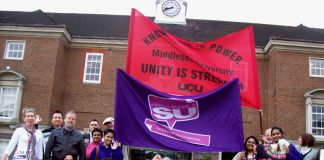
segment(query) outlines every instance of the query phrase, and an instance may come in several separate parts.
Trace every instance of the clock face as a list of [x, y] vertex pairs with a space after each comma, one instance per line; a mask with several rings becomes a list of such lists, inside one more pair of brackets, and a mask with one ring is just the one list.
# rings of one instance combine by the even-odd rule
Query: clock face
[[169, 0], [165, 1], [162, 5], [162, 11], [166, 16], [173, 17], [179, 14], [181, 7], [180, 9], [180, 5], [177, 1], [173, 0]]

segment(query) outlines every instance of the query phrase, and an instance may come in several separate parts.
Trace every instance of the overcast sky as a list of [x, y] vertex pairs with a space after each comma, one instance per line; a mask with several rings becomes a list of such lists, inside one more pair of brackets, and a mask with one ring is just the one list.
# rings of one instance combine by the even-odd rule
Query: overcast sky
[[[293, 26], [297, 26], [300, 24], [313, 28], [324, 28], [324, 4], [319, 0], [266, 0], [221, 0], [184, 0], [188, 2], [187, 14], [187, 18], [196, 19], [202, 19], [256, 23], [282, 25]], [[156, 8], [155, 7], [156, 0], [0, 0], [0, 10], [10, 11], [34, 11], [40, 9], [46, 12], [69, 13], [86, 13], [130, 15], [131, 11], [131, 8], [135, 8], [146, 16], [155, 17]]]

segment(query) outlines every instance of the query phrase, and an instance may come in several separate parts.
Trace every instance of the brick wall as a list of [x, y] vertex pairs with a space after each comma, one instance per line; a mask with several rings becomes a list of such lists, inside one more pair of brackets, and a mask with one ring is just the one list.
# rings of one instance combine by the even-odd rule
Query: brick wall
[[283, 128], [285, 132], [286, 137], [290, 139], [297, 139], [301, 133], [306, 133], [306, 108], [304, 94], [309, 91], [316, 88], [323, 88], [324, 80], [323, 78], [313, 78], [309, 76], [309, 57], [324, 57], [322, 54], [318, 54], [295, 52], [276, 52], [270, 57], [269, 64], [269, 76], [268, 80], [269, 84], [268, 101], [269, 105], [268, 114], [268, 126], [272, 126], [275, 125]]
[[65, 73], [65, 61], [66, 57], [65, 50], [66, 50], [64, 45], [61, 43], [59, 43], [58, 46], [56, 56], [56, 62], [55, 66], [53, 88], [51, 96], [51, 106], [50, 111], [47, 117], [49, 117], [48, 123], [46, 124], [51, 125], [51, 123], [52, 113], [56, 110], [61, 110], [61, 107], [63, 103], [63, 98], [62, 96], [64, 92], [66, 80]]
[[[88, 127], [89, 121], [94, 118], [98, 119], [100, 123], [108, 116], [113, 116], [114, 112], [115, 78], [116, 67], [125, 68], [126, 58], [126, 51], [120, 51], [105, 49], [72, 49], [67, 50], [66, 56], [67, 60], [65, 67], [66, 86], [64, 92], [63, 96], [63, 101], [62, 110], [65, 112], [71, 110], [75, 110], [78, 114], [78, 123], [77, 127], [80, 128]], [[85, 60], [87, 52], [98, 53], [103, 53], [103, 63], [101, 79], [101, 83], [99, 84], [83, 83], [83, 76]]]
[[[21, 106], [21, 110], [26, 106], [30, 106], [36, 108], [38, 113], [43, 117], [43, 124], [47, 124], [48, 120], [48, 116], [51, 108], [51, 103], [52, 99], [54, 79], [58, 49], [60, 42], [58, 39], [43, 38], [21, 37], [7, 37], [5, 36], [0, 38], [0, 58], [1, 56], [0, 65], [0, 69], [5, 69], [6, 66], [10, 66], [13, 70], [24, 75], [26, 77], [26, 81], [24, 85]], [[2, 58], [5, 50], [6, 40], [25, 40], [26, 42], [25, 51], [23, 60], [5, 60]]]

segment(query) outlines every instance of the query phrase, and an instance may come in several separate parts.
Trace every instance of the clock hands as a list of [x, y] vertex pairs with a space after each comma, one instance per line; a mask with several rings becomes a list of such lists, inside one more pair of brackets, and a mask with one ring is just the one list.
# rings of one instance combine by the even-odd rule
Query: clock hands
[[160, 9], [164, 15], [169, 16], [167, 17], [172, 17], [176, 16], [180, 13], [181, 7], [179, 3], [175, 0], [165, 0], [162, 5], [161, 9]]
[[167, 7], [162, 10], [165, 11], [166, 11], [170, 9], [173, 9], [175, 7]]

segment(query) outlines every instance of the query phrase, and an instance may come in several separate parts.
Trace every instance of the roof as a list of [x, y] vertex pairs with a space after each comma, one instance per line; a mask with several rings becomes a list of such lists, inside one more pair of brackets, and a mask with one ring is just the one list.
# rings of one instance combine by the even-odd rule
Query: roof
[[[130, 16], [114, 15], [90, 14], [62, 13], [46, 13], [40, 10], [37, 10], [33, 12], [5, 11], [0, 11], [0, 25], [14, 25], [39, 26], [66, 27], [72, 37], [114, 39], [128, 39], [129, 24]], [[215, 39], [230, 33], [237, 31], [246, 27], [252, 25], [254, 29], [255, 41], [256, 46], [263, 47], [267, 44], [270, 39], [279, 39], [299, 41], [306, 41], [320, 43], [324, 43], [324, 29], [310, 28], [302, 25], [296, 26], [287, 26], [263, 24], [251, 23], [234, 22], [210, 20], [201, 20], [187, 19], [187, 25], [165, 24], [159, 24], [162, 28], [179, 37], [192, 41], [197, 41], [201, 42]]]

